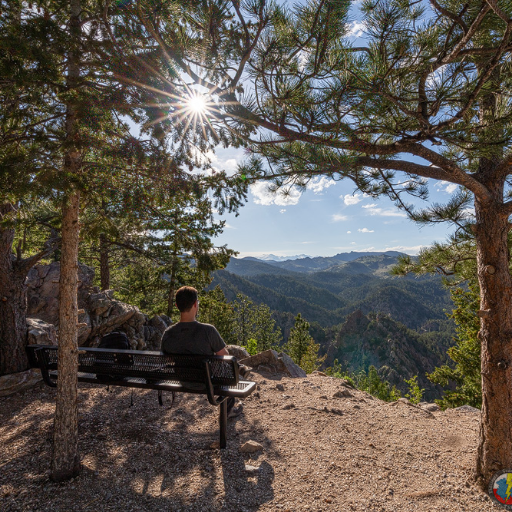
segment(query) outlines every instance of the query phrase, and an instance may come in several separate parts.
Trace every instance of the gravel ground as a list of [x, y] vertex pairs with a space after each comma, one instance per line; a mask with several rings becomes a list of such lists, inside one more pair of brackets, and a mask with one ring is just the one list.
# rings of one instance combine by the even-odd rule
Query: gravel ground
[[[234, 511], [405, 511], [503, 511], [467, 481], [475, 459], [479, 413], [452, 411], [431, 413], [403, 402], [388, 404], [359, 391], [344, 387], [343, 381], [318, 375], [295, 379], [262, 373], [250, 376], [259, 383], [259, 390], [244, 401], [244, 413], [229, 423], [227, 450], [219, 450], [217, 411], [201, 396], [179, 395], [171, 410], [169, 397], [164, 397], [164, 407], [159, 407], [155, 391], [133, 390], [134, 406], [130, 407], [131, 389], [79, 385], [81, 476], [69, 482], [56, 484], [49, 481], [48, 472], [50, 459], [55, 390], [39, 384], [32, 389], [0, 400], [0, 508], [1, 512], [22, 511]], [[242, 453], [241, 448], [248, 439], [260, 443], [263, 449], [253, 454]], [[333, 397], [339, 391], [352, 396]]]

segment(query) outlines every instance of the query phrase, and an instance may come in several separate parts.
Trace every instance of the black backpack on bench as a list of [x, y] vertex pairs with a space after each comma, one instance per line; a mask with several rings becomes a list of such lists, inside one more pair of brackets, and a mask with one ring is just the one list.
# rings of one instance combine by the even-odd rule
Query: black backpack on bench
[[[119, 350], [130, 350], [130, 346], [128, 338], [126, 334], [122, 332], [112, 332], [102, 336], [100, 343], [97, 348]], [[128, 365], [133, 364], [133, 360], [130, 354], [119, 354], [115, 356], [115, 360], [112, 360], [111, 356], [102, 355], [97, 353], [95, 363], [98, 364], [109, 364], [113, 362]], [[123, 375], [113, 374], [107, 375], [97, 375], [98, 379], [106, 383], [121, 379]]]

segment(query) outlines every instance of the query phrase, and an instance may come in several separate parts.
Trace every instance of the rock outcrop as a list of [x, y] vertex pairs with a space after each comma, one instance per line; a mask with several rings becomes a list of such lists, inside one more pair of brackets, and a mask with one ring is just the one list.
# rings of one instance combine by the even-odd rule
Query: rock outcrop
[[306, 372], [292, 361], [293, 360], [286, 354], [282, 352], [278, 353], [274, 350], [268, 350], [241, 360], [240, 363], [258, 370], [266, 370], [275, 373], [283, 373], [291, 377], [306, 377]]
[[250, 355], [244, 347], [237, 345], [227, 345], [226, 349], [230, 355], [235, 357], [238, 361], [240, 361], [249, 357], [250, 357]]
[[[114, 290], [101, 291], [94, 284], [94, 269], [79, 263], [78, 278], [79, 333], [78, 340], [80, 346], [97, 346], [102, 335], [117, 330], [126, 332], [132, 349], [159, 350], [162, 333], [171, 323], [170, 318], [164, 315], [154, 317], [150, 319], [136, 307], [114, 299]], [[28, 293], [28, 333], [29, 343], [56, 344], [59, 320], [59, 294], [60, 262], [55, 262], [48, 265], [36, 265], [29, 272], [27, 281]]]
[[53, 324], [49, 324], [40, 319], [34, 318], [27, 318], [27, 339], [29, 345], [35, 344], [48, 345], [58, 345], [57, 332]]

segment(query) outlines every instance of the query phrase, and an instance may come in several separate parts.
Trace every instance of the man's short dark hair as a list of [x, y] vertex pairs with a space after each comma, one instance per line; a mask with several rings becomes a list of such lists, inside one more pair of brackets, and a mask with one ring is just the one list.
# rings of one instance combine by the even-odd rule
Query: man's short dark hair
[[192, 287], [188, 286], [184, 286], [177, 290], [175, 298], [177, 306], [180, 312], [188, 312], [192, 307], [198, 299], [198, 293], [196, 289]]

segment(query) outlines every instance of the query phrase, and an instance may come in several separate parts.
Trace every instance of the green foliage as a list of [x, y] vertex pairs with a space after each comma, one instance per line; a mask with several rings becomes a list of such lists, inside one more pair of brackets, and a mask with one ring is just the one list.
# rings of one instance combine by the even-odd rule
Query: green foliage
[[211, 324], [215, 326], [222, 337], [227, 344], [239, 344], [235, 334], [236, 326], [236, 319], [233, 304], [227, 301], [220, 287], [217, 287], [212, 290], [201, 294], [200, 299], [200, 306], [198, 316], [198, 320], [202, 322]]
[[362, 369], [356, 373], [344, 370], [341, 364], [335, 359], [332, 367], [325, 370], [328, 375], [348, 381], [353, 387], [366, 392], [384, 401], [390, 402], [398, 400], [401, 396], [400, 391], [394, 386], [380, 377], [376, 368], [371, 364], [367, 371]]
[[452, 290], [452, 297], [455, 307], [451, 315], [457, 325], [456, 345], [448, 349], [448, 355], [455, 364], [452, 366], [444, 365], [435, 369], [428, 377], [433, 382], [446, 388], [442, 399], [435, 401], [444, 409], [451, 407], [457, 407], [465, 404], [480, 408], [482, 404], [481, 377], [481, 364], [480, 359], [481, 345], [478, 339], [478, 334], [480, 327], [479, 317], [477, 315], [480, 303], [478, 285], [474, 282], [469, 284], [468, 289], [456, 288]]
[[238, 294], [236, 298], [232, 303], [235, 317], [235, 326], [234, 331], [237, 342], [240, 346], [248, 347], [249, 340], [256, 340], [256, 353], [269, 349], [276, 348], [280, 345], [282, 336], [280, 329], [276, 326], [275, 321], [272, 317], [270, 308], [264, 304], [257, 305], [244, 295]]
[[269, 307], [263, 304], [255, 304], [243, 295], [239, 295], [234, 301], [228, 302], [219, 286], [201, 295], [198, 319], [203, 322], [210, 323], [215, 326], [227, 344], [239, 345], [245, 347], [251, 355], [272, 348], [278, 348], [281, 342], [282, 336], [280, 329], [276, 326]]
[[409, 399], [411, 403], [416, 404], [420, 403], [422, 401], [424, 389], [421, 389], [417, 381], [417, 375], [415, 375], [409, 379], [403, 379], [409, 386], [409, 392], [404, 396]]
[[258, 343], [256, 339], [252, 338], [250, 338], [247, 342], [246, 348], [248, 353], [252, 356], [252, 355], [256, 355], [259, 351], [258, 350]]
[[[459, 231], [450, 237], [447, 243], [443, 244], [438, 243], [421, 251], [416, 261], [404, 257], [396, 269], [396, 273], [412, 272], [417, 274], [438, 272], [445, 276], [445, 285], [449, 288], [454, 308], [449, 317], [455, 321], [456, 327], [455, 346], [450, 347], [447, 353], [453, 364], [439, 366], [427, 376], [430, 381], [445, 388], [442, 399], [435, 401], [444, 409], [467, 404], [480, 409], [482, 401], [481, 382], [481, 345], [478, 339], [480, 320], [477, 313], [481, 303], [476, 271], [476, 251], [474, 238], [463, 232]], [[512, 239], [509, 235], [509, 247], [512, 243]]]
[[395, 386], [391, 386], [389, 382], [382, 380], [379, 375], [375, 366], [371, 365], [368, 370], [368, 373], [362, 370], [355, 375], [354, 379], [357, 388], [385, 401], [395, 401], [402, 396]]
[[299, 313], [296, 318], [294, 326], [291, 330], [288, 340], [283, 349], [292, 359], [295, 363], [304, 369], [306, 373], [310, 373], [318, 369], [325, 359], [326, 356], [320, 357], [318, 355], [320, 345], [315, 343], [314, 340], [309, 333], [310, 325]]

